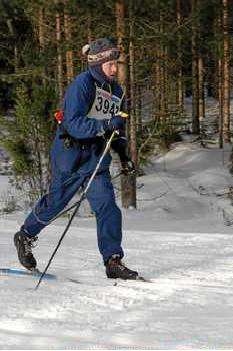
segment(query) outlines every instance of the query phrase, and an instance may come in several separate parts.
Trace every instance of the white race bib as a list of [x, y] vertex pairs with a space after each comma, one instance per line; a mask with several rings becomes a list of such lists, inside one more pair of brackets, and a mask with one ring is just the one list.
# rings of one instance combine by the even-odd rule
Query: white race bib
[[120, 109], [124, 93], [121, 98], [120, 98], [115, 95], [113, 95], [100, 87], [96, 86], [96, 93], [94, 102], [87, 116], [95, 118], [99, 120], [106, 119], [110, 119], [120, 111]]

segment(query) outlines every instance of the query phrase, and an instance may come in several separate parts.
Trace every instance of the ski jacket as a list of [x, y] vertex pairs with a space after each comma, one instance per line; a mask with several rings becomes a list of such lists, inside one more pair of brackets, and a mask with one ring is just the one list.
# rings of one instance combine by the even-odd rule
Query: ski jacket
[[[103, 119], [108, 119], [115, 114], [122, 108], [123, 100], [123, 91], [119, 84], [115, 82], [110, 84], [103, 80], [94, 78], [89, 70], [77, 76], [69, 86], [65, 94], [64, 101], [64, 118], [62, 124], [58, 127], [55, 139], [51, 150], [52, 174], [59, 172], [63, 174], [71, 174], [79, 169], [80, 165], [92, 159], [91, 154], [97, 156], [100, 152], [101, 142], [105, 133], [103, 127]], [[126, 142], [125, 138], [121, 138], [113, 143], [114, 151], [119, 152], [124, 159], [126, 146]], [[64, 129], [78, 143], [72, 143], [68, 148], [65, 144], [64, 137]], [[102, 165], [102, 169], [108, 169], [111, 161], [111, 156], [107, 154]], [[89, 147], [84, 147], [86, 143]]]

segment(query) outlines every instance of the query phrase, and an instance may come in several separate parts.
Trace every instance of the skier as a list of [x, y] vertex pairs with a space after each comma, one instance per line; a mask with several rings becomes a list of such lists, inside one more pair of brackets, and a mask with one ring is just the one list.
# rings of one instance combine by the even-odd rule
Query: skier
[[[41, 198], [27, 218], [21, 228], [14, 236], [14, 241], [20, 263], [29, 270], [35, 270], [37, 263], [32, 253], [32, 249], [39, 233], [56, 215], [62, 211], [80, 187], [84, 187], [94, 170], [106, 143], [106, 139], [115, 131], [119, 131], [119, 137], [112, 142], [112, 147], [119, 155], [124, 174], [135, 172], [134, 166], [126, 151], [127, 143], [124, 135], [125, 127], [125, 120], [120, 113], [123, 106], [123, 90], [115, 80], [117, 72], [117, 63], [120, 53], [113, 38], [101, 38], [83, 47], [83, 54], [87, 54], [88, 70], [77, 76], [67, 89], [64, 99], [64, 117], [58, 127], [51, 151], [51, 157], [52, 179], [48, 193]], [[126, 267], [122, 262], [124, 254], [121, 246], [122, 236], [122, 223], [121, 212], [116, 203], [109, 170], [111, 156], [109, 152], [104, 158], [99, 170], [88, 191], [86, 196], [96, 217], [97, 225], [97, 234], [99, 250], [102, 256], [108, 278], [137, 279], [138, 273]]]

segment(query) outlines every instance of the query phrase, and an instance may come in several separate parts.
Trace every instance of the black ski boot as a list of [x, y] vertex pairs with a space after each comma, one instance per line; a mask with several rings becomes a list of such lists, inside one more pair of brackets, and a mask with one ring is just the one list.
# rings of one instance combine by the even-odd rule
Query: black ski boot
[[34, 270], [36, 267], [37, 263], [32, 253], [32, 248], [35, 247], [34, 242], [39, 238], [35, 237], [29, 237], [22, 231], [18, 231], [14, 236], [14, 243], [17, 250], [18, 256], [20, 262], [26, 269], [30, 270]]
[[138, 276], [138, 273], [135, 271], [131, 270], [124, 265], [123, 264], [121, 261], [121, 259], [118, 255], [114, 255], [105, 263], [106, 269], [106, 274], [108, 278], [110, 278], [114, 279], [119, 278], [125, 280], [136, 280]]

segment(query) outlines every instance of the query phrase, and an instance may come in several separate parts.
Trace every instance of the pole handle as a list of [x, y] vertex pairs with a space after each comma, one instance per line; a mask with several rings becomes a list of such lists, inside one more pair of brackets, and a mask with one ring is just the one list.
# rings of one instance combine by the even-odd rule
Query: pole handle
[[130, 116], [128, 114], [122, 111], [121, 110], [118, 114], [120, 117], [128, 119], [127, 118]]

